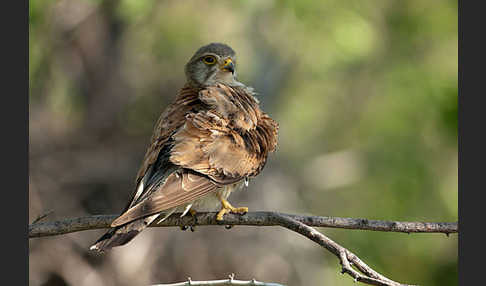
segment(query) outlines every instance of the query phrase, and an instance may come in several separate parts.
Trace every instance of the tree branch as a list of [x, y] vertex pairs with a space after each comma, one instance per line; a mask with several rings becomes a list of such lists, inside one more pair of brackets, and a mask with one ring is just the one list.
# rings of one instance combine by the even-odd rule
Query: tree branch
[[[318, 232], [314, 229], [290, 217], [276, 215], [275, 217], [281, 226], [298, 233], [306, 237], [322, 246], [338, 257], [342, 266], [341, 274], [347, 273], [357, 281], [372, 285], [387, 286], [404, 286], [407, 284], [402, 284], [389, 279], [375, 271], [363, 262], [354, 254], [345, 248], [335, 242], [326, 236]], [[360, 272], [353, 269], [350, 265], [354, 265]]]
[[189, 277], [187, 282], [183, 282], [171, 284], [156, 284], [150, 286], [231, 286], [235, 285], [242, 286], [284, 286], [284, 285], [276, 283], [259, 282], [254, 279], [249, 281], [235, 280], [234, 278], [234, 274], [230, 274], [228, 279], [221, 280], [201, 281], [193, 281]]
[[[372, 220], [357, 218], [323, 217], [319, 216], [308, 216], [271, 212], [251, 212], [244, 215], [226, 214], [223, 221], [216, 221], [216, 212], [196, 213], [197, 225], [236, 225], [259, 226], [278, 226], [279, 224], [275, 218], [279, 216], [288, 217], [312, 227], [324, 227], [391, 232], [414, 233], [442, 233], [446, 234], [458, 232], [458, 224], [447, 222], [410, 222], [388, 221]], [[29, 225], [29, 238], [58, 235], [74, 232], [86, 230], [109, 228], [111, 223], [118, 215], [93, 215], [95, 216], [73, 218], [50, 222], [38, 222]], [[159, 224], [152, 224], [151, 227], [168, 227], [190, 225], [194, 225], [194, 219], [190, 216], [181, 217], [177, 214], [174, 214]]]
[[[158, 225], [154, 223], [149, 226], [154, 227], [184, 226], [197, 225], [239, 225], [262, 226], [280, 226], [298, 233], [317, 243], [335, 255], [339, 260], [342, 266], [341, 273], [350, 275], [356, 281], [372, 285], [387, 286], [393, 286], [404, 285], [389, 279], [375, 271], [350, 251], [314, 229], [310, 226], [380, 231], [409, 233], [413, 232], [418, 233], [458, 233], [458, 223], [404, 222], [346, 218], [310, 216], [297, 215], [272, 212], [253, 212], [242, 215], [226, 214], [223, 221], [217, 221], [215, 211], [207, 213], [199, 213], [194, 217], [188, 216], [180, 217], [180, 214], [174, 214]], [[107, 228], [117, 215], [97, 215], [95, 216], [67, 219], [51, 222], [35, 222], [29, 226], [29, 238], [57, 235], [85, 230]], [[179, 285], [260, 285], [258, 284], [193, 284], [167, 284], [172, 286]], [[271, 284], [259, 284], [263, 285], [273, 285]]]

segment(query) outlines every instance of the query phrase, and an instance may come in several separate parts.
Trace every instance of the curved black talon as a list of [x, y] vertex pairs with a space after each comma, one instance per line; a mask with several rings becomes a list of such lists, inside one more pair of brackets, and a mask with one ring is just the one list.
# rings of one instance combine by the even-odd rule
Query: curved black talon
[[233, 225], [225, 225], [225, 229], [229, 230], [229, 229], [233, 228]]
[[192, 232], [196, 231], [195, 230], [195, 226], [190, 226], [191, 233]]

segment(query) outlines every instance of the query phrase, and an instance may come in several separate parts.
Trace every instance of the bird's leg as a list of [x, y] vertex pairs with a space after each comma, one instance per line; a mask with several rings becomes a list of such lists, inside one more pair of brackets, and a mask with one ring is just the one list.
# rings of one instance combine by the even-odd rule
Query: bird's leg
[[234, 207], [225, 199], [219, 194], [217, 194], [218, 197], [222, 205], [222, 208], [218, 213], [216, 218], [218, 221], [223, 220], [223, 216], [227, 213], [231, 212], [233, 213], [244, 214], [248, 212], [248, 208], [246, 207], [240, 207], [236, 208]]
[[195, 230], [195, 229], [197, 222], [197, 217], [195, 216], [197, 212], [195, 210], [191, 209], [189, 211], [194, 220], [194, 224], [191, 226], [190, 227], [191, 231], [194, 232]]

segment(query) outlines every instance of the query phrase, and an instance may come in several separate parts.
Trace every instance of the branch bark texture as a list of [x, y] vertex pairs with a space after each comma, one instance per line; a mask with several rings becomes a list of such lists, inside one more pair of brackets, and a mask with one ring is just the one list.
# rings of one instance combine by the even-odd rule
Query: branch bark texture
[[[325, 227], [392, 232], [413, 233], [458, 233], [458, 223], [442, 222], [438, 223], [426, 222], [409, 222], [385, 221], [350, 218], [308, 216], [271, 212], [253, 212], [242, 215], [226, 214], [223, 221], [217, 221], [215, 212], [197, 213], [195, 217], [189, 216], [180, 217], [180, 214], [174, 214], [160, 224], [152, 223], [151, 227], [185, 226], [208, 225], [237, 225], [260, 226], [280, 226], [300, 234], [320, 245], [336, 256], [340, 262], [342, 274], [346, 273], [356, 281], [372, 285], [387, 286], [407, 285], [392, 280], [375, 271], [356, 255], [350, 251], [311, 227]], [[106, 228], [110, 228], [110, 224], [117, 216], [115, 215], [98, 215], [87, 217], [73, 218], [50, 222], [41, 222], [37, 220], [29, 226], [29, 238], [58, 235], [85, 230]], [[171, 285], [269, 285], [267, 284], [191, 284], [193, 281], [188, 281], [189, 284], [167, 284]], [[252, 281], [247, 281], [243, 283], [255, 283]]]
[[[454, 222], [407, 222], [391, 221], [373, 220], [358, 218], [324, 217], [326, 216], [309, 216], [289, 214], [274, 212], [251, 212], [244, 215], [226, 214], [223, 221], [216, 221], [216, 212], [209, 212], [205, 213], [198, 213], [195, 217], [197, 222], [195, 225], [236, 225], [259, 226], [276, 226], [280, 225], [278, 217], [287, 217], [311, 227], [323, 227], [391, 232], [414, 233], [442, 233], [446, 234], [458, 232], [458, 224]], [[74, 232], [86, 230], [109, 228], [111, 222], [119, 215], [95, 215], [91, 216], [65, 219], [57, 221], [45, 222], [37, 222], [29, 225], [29, 238], [58, 235]], [[177, 214], [174, 214], [159, 224], [153, 224], [149, 227], [168, 227], [190, 225], [194, 225], [194, 217], [189, 216], [181, 217]]]
[[155, 284], [150, 286], [204, 286], [234, 286], [238, 285], [239, 286], [286, 286], [281, 284], [276, 283], [264, 282], [256, 281], [255, 279], [248, 281], [238, 280], [234, 279], [234, 274], [230, 274], [229, 279], [218, 280], [202, 281], [194, 281], [189, 278], [188, 277], [188, 281], [170, 284]]

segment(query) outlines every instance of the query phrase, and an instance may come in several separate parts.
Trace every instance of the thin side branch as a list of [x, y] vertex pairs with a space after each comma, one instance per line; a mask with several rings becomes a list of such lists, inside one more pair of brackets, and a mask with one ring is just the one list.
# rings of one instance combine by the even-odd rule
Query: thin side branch
[[[160, 224], [152, 224], [151, 227], [160, 227], [198, 225], [239, 225], [262, 226], [280, 226], [298, 233], [317, 243], [335, 255], [339, 260], [342, 266], [341, 273], [350, 275], [356, 281], [372, 285], [385, 286], [399, 286], [406, 285], [392, 280], [375, 271], [350, 251], [310, 226], [366, 230], [411, 233], [454, 233], [458, 233], [458, 223], [403, 222], [370, 220], [364, 219], [307, 216], [270, 212], [253, 212], [242, 215], [226, 214], [223, 221], [216, 221], [216, 212], [196, 213], [196, 219], [190, 216], [180, 217], [180, 214], [174, 214]], [[89, 217], [83, 217], [51, 222], [37, 222], [29, 225], [29, 238], [64, 234], [67, 233], [93, 229], [109, 228], [111, 222], [118, 216], [114, 215], [98, 215]], [[200, 281], [190, 281], [177, 284], [164, 284], [168, 286], [193, 285], [257, 285], [275, 286], [279, 284], [255, 284], [256, 280], [240, 282], [254, 284], [235, 284], [237, 280], [230, 278], [232, 284], [228, 284], [228, 280]], [[200, 284], [209, 282], [214, 284]]]
[[53, 210], [49, 210], [45, 212], [37, 217], [32, 223], [33, 224], [37, 223], [38, 222], [54, 212]]
[[[317, 227], [324, 227], [391, 232], [414, 233], [442, 233], [446, 234], [458, 232], [458, 224], [449, 222], [410, 222], [388, 221], [372, 220], [357, 218], [323, 217], [319, 216], [308, 216], [289, 214], [274, 212], [252, 212], [242, 215], [226, 214], [223, 221], [216, 221], [216, 212], [196, 213], [197, 225], [236, 225], [259, 226], [278, 226], [279, 224], [275, 217], [280, 216], [291, 218], [308, 226]], [[45, 222], [38, 222], [29, 225], [29, 238], [58, 235], [74, 232], [86, 230], [109, 228], [111, 223], [118, 215], [94, 215], [94, 216], [65, 219], [59, 221]], [[151, 227], [168, 227], [190, 225], [194, 225], [194, 219], [190, 216], [181, 217], [177, 214], [174, 214], [159, 224], [152, 224]]]
[[238, 280], [234, 279], [234, 274], [229, 276], [229, 279], [220, 280], [200, 281], [194, 281], [190, 278], [185, 282], [176, 283], [172, 284], [156, 284], [150, 286], [234, 286], [284, 286], [284, 285], [276, 283], [261, 282], [254, 279], [249, 281]]
[[[275, 215], [276, 220], [279, 222], [279, 225], [300, 234], [317, 243], [331, 252], [339, 259], [342, 266], [341, 273], [346, 273], [353, 277], [356, 282], [361, 282], [372, 285], [385, 286], [404, 286], [407, 284], [402, 284], [389, 279], [375, 271], [370, 267], [359, 259], [358, 257], [348, 250], [321, 233], [299, 221], [289, 217], [279, 215]], [[359, 272], [352, 268], [351, 265], [354, 265], [359, 271]]]

